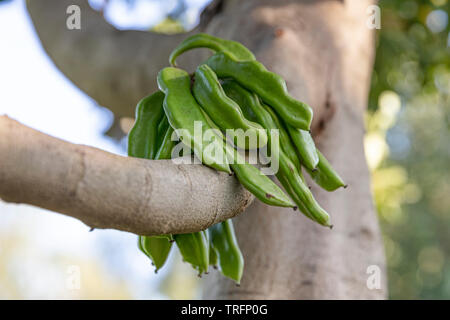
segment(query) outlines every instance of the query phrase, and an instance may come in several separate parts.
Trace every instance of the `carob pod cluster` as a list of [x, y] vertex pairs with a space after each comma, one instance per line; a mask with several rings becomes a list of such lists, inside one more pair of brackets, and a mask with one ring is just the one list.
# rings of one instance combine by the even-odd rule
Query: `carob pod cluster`
[[[237, 180], [260, 200], [268, 205], [297, 208], [307, 217], [325, 226], [331, 226], [329, 214], [315, 201], [302, 173], [303, 167], [316, 183], [328, 192], [347, 186], [316, 147], [309, 130], [313, 115], [312, 108], [289, 95], [285, 81], [278, 75], [267, 70], [244, 45], [202, 33], [187, 38], [171, 52], [169, 60], [172, 67], [166, 67], [159, 72], [157, 80], [160, 90], [141, 100], [136, 107], [136, 122], [129, 135], [128, 148], [129, 156], [158, 160], [172, 158], [172, 153], [179, 140], [192, 151], [201, 162], [217, 170], [235, 174]], [[202, 231], [186, 234], [151, 236], [139, 236], [138, 246], [152, 261], [157, 271], [165, 264], [174, 241], [179, 249], [184, 261], [190, 263], [199, 274], [206, 273], [210, 265], [218, 267], [223, 275], [239, 283], [243, 274], [244, 261], [236, 239], [231, 218]], [[264, 147], [270, 149], [274, 144], [280, 147], [270, 155], [270, 160], [279, 162], [279, 167], [276, 176], [288, 195], [256, 167], [248, 163], [237, 149], [256, 149]], [[176, 59], [185, 52], [197, 48], [209, 48], [215, 53], [198, 67], [193, 75], [175, 66]], [[229, 139], [228, 133], [231, 128], [236, 133]], [[256, 144], [247, 140], [248, 136], [255, 137]], [[209, 132], [211, 134], [198, 134], [197, 129], [202, 133]], [[274, 130], [278, 135], [271, 136]]]

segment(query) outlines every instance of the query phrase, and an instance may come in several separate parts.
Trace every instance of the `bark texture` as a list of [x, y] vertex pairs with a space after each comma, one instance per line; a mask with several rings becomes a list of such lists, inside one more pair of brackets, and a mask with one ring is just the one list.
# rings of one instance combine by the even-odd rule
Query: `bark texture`
[[0, 198], [8, 202], [25, 203], [62, 213], [79, 219], [92, 228], [110, 228], [145, 235], [169, 234], [194, 232], [205, 229], [211, 225], [230, 218], [243, 211], [253, 199], [252, 195], [241, 186], [237, 180], [225, 173], [220, 173], [205, 166], [192, 164], [176, 165], [169, 160], [153, 161], [119, 156], [91, 147], [73, 144], [54, 138], [27, 127], [5, 116], [0, 116]]
[[[347, 189], [329, 193], [318, 188], [311, 182], [316, 198], [331, 214], [334, 227], [331, 231], [317, 225], [291, 210], [269, 207], [256, 200], [236, 221], [236, 231], [246, 262], [243, 280], [239, 288], [217, 273], [210, 274], [205, 280], [204, 298], [239, 299], [319, 299], [377, 299], [386, 297], [386, 279], [383, 247], [370, 189], [370, 178], [363, 151], [364, 120], [363, 115], [366, 107], [374, 50], [373, 32], [366, 27], [368, 0], [306, 0], [302, 1], [284, 0], [226, 0], [217, 2], [201, 25], [200, 30], [219, 36], [240, 41], [250, 48], [267, 67], [283, 76], [292, 95], [310, 104], [314, 110], [313, 132], [318, 146], [349, 185]], [[66, 6], [80, 1], [33, 0], [28, 2], [29, 10], [44, 47], [64, 73], [99, 103], [122, 115], [129, 115], [136, 101], [154, 87], [156, 73], [166, 62], [167, 54], [184, 36], [163, 36], [145, 33], [117, 31], [103, 23], [96, 14], [90, 13], [84, 17], [83, 28], [78, 34], [63, 29], [63, 17], [58, 17], [55, 11], [64, 12]], [[370, 264], [381, 267], [381, 290], [369, 290], [366, 284], [369, 275], [365, 272]], [[204, 56], [192, 51], [180, 60], [180, 65], [191, 67]]]

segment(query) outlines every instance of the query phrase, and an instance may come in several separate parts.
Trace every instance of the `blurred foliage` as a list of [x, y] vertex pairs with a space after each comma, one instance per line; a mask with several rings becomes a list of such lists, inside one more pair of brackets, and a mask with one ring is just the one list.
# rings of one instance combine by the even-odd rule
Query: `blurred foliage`
[[450, 5], [448, 0], [381, 0], [381, 28], [377, 34], [377, 53], [372, 81], [367, 119], [368, 132], [365, 141], [367, 159], [372, 172], [372, 185], [385, 241], [385, 248], [387, 256], [390, 297], [394, 299], [450, 299], [450, 82], [450, 59], [448, 14]]

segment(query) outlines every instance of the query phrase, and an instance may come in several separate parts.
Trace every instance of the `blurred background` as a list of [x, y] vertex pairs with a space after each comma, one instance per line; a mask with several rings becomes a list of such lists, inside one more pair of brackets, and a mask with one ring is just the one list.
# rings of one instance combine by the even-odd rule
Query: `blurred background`
[[[449, 14], [450, 4], [448, 0], [381, 0], [381, 29], [377, 31], [376, 59], [372, 79], [365, 142], [367, 160], [372, 173], [372, 186], [382, 228], [387, 257], [390, 299], [450, 299], [450, 37]], [[194, 271], [173, 250], [168, 264], [156, 276], [148, 259], [137, 248], [137, 236], [117, 231], [93, 231], [77, 220], [28, 206], [7, 204], [0, 201], [0, 299], [26, 298], [89, 299], [136, 299], [199, 298], [201, 287]], [[0, 0], [0, 37], [2, 45], [0, 52], [0, 112], [41, 131], [72, 142], [90, 145], [119, 154], [126, 154], [126, 140], [117, 141], [105, 135], [113, 121], [113, 114], [101, 107], [68, 81], [52, 63], [43, 50], [28, 16], [23, 0]], [[198, 22], [198, 16], [209, 0], [90, 0], [92, 7], [102, 12], [105, 18], [119, 29], [134, 29], [173, 33], [192, 29]]]

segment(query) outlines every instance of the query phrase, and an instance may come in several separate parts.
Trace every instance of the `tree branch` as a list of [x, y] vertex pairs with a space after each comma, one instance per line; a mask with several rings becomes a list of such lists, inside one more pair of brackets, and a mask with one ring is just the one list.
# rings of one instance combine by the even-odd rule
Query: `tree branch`
[[[168, 65], [168, 57], [171, 51], [181, 40], [185, 38], [187, 34], [167, 35], [141, 31], [122, 31], [115, 28], [105, 21], [101, 14], [92, 9], [86, 0], [27, 0], [27, 8], [43, 47], [56, 65], [74, 84], [95, 100], [99, 105], [109, 108], [117, 118], [134, 116], [135, 106], [140, 98], [157, 89], [156, 82], [156, 76], [160, 69]], [[81, 10], [81, 30], [69, 30], [66, 26], [66, 20], [69, 16], [66, 12], [68, 5], [78, 5]]]
[[244, 189], [235, 178], [200, 165], [176, 165], [169, 160], [153, 161], [119, 156], [91, 147], [73, 144], [54, 138], [23, 125], [5, 116], [0, 116], [0, 198], [8, 202], [24, 203], [59, 212], [78, 219], [95, 228], [111, 228], [143, 235], [196, 232], [205, 229], [211, 225], [232, 217], [243, 211], [252, 200], [251, 194]]

